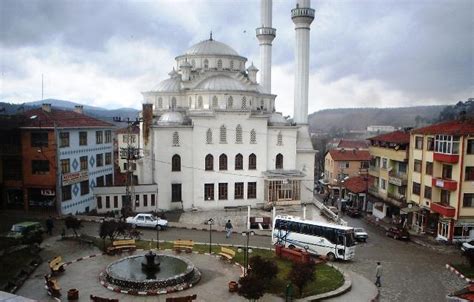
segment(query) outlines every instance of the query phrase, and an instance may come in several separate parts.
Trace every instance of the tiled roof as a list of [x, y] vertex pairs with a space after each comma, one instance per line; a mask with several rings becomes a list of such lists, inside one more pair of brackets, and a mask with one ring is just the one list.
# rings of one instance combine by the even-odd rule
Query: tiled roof
[[464, 121], [459, 120], [449, 121], [435, 124], [425, 127], [412, 130], [412, 134], [430, 134], [437, 135], [435, 134], [454, 135], [474, 135], [474, 119], [471, 118]]
[[[26, 117], [25, 122], [22, 127], [28, 128], [32, 127], [45, 128], [51, 128], [56, 126], [58, 128], [114, 128], [114, 125], [92, 117], [72, 111], [52, 108], [50, 112], [46, 112], [40, 108], [29, 110], [22, 114]], [[35, 116], [37, 118], [31, 118]]]
[[410, 133], [405, 131], [397, 130], [399, 131], [396, 131], [384, 134], [369, 138], [369, 140], [373, 141], [377, 141], [393, 143], [400, 144], [408, 144], [410, 141]]
[[368, 142], [365, 140], [347, 140], [341, 139], [337, 146], [337, 148], [352, 149], [368, 149]]
[[368, 180], [364, 180], [364, 176], [356, 176], [348, 179], [344, 182], [345, 188], [350, 191], [354, 193], [359, 193], [366, 192], [367, 188]]
[[331, 156], [334, 161], [369, 161], [371, 158], [369, 151], [365, 150], [340, 150], [334, 149], [329, 151], [329, 152]]

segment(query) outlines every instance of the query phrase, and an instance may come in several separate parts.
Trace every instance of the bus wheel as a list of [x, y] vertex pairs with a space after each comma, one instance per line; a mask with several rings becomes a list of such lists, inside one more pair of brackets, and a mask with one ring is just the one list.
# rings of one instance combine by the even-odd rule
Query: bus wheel
[[334, 254], [330, 252], [330, 253], [327, 254], [327, 257], [328, 261], [332, 262], [335, 261], [336, 258]]

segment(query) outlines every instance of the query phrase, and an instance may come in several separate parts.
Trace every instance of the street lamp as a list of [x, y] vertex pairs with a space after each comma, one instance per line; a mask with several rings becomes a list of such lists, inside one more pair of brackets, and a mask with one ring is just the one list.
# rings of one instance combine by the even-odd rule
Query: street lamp
[[244, 276], [246, 276], [249, 263], [249, 253], [253, 252], [251, 248], [249, 248], [249, 242], [250, 236], [254, 236], [255, 235], [254, 231], [243, 231], [242, 234], [242, 236], [246, 237], [246, 245], [244, 249], [244, 247], [240, 247], [238, 248], [238, 252], [240, 252], [244, 251]]
[[209, 226], [209, 254], [213, 253], [212, 252], [212, 226], [214, 223], [214, 221], [211, 217], [207, 222], [207, 223]]
[[156, 236], [157, 240], [155, 241], [157, 241], [156, 246], [157, 250], [159, 250], [159, 238], [160, 228], [161, 228], [158, 224], [156, 227], [157, 234], [157, 238]]

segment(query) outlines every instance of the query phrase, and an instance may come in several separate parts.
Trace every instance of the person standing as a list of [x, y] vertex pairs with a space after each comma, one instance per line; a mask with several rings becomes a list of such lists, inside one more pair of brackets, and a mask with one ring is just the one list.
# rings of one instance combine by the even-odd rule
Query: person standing
[[229, 219], [225, 226], [226, 236], [226, 238], [230, 238], [232, 231], [233, 227], [230, 220]]
[[376, 271], [376, 279], [375, 284], [377, 287], [381, 287], [382, 268], [381, 263], [379, 262], [377, 262]]
[[50, 215], [49, 218], [46, 220], [46, 224], [47, 234], [51, 236], [52, 235], [52, 231], [54, 227], [54, 222], [52, 217]]

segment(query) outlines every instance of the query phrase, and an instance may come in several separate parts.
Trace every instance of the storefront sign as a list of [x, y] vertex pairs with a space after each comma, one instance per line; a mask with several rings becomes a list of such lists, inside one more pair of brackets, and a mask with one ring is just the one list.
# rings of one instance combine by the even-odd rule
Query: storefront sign
[[41, 191], [41, 195], [44, 196], [55, 196], [55, 190], [53, 189], [42, 189]]
[[88, 171], [78, 171], [80, 172], [76, 172], [64, 174], [62, 176], [62, 182], [63, 186], [72, 184], [84, 181], [88, 179]]

